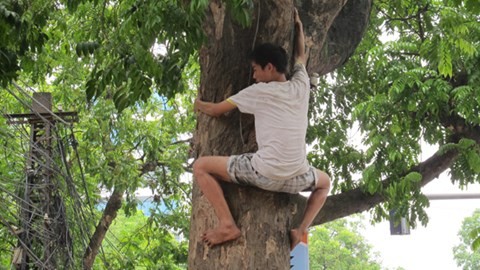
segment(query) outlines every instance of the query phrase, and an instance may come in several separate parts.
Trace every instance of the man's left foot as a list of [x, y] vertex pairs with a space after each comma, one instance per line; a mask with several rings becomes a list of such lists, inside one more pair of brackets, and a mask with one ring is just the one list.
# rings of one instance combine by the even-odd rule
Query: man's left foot
[[297, 229], [292, 229], [290, 232], [290, 237], [291, 245], [290, 250], [293, 250], [296, 245], [301, 242], [302, 238], [304, 233], [300, 231]]

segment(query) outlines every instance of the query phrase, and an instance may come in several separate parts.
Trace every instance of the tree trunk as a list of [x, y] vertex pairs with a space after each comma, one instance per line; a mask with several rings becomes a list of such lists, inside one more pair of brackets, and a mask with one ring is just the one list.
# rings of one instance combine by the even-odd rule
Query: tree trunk
[[[207, 229], [214, 227], [217, 221], [212, 208], [194, 184], [190, 236], [189, 259], [189, 269], [289, 269], [290, 265], [288, 232], [292, 227], [294, 214], [303, 212], [295, 201], [296, 196], [280, 193], [267, 192], [258, 189], [225, 184], [224, 189], [226, 198], [233, 215], [242, 233], [240, 239], [209, 249], [200, 239], [201, 234]], [[252, 83], [250, 65], [247, 57], [254, 45], [264, 42], [271, 42], [281, 45], [291, 54], [293, 47], [293, 10], [294, 4], [293, 0], [272, 0], [256, 1], [251, 26], [243, 29], [233, 21], [232, 17], [222, 1], [210, 1], [204, 28], [208, 40], [200, 51], [201, 79], [199, 97], [206, 101], [219, 102], [232, 95]], [[310, 54], [307, 71], [323, 74], [332, 71], [346, 61], [360, 41], [366, 26], [371, 5], [369, 0], [353, 1], [324, 1], [306, 1], [296, 4], [303, 22]], [[235, 111], [225, 116], [214, 118], [199, 114], [195, 139], [195, 149], [197, 156], [212, 155], [229, 155], [256, 151], [253, 117]]]

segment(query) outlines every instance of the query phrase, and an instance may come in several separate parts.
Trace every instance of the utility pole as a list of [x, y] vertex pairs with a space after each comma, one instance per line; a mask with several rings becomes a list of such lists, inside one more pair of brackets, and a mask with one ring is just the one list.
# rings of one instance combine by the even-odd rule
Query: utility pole
[[68, 230], [64, 203], [58, 191], [58, 184], [56, 180], [55, 170], [59, 168], [55, 162], [56, 157], [53, 151], [54, 144], [56, 140], [55, 129], [57, 123], [70, 124], [79, 120], [76, 112], [52, 112], [52, 98], [51, 93], [34, 93], [31, 112], [26, 114], [11, 114], [5, 115], [12, 125], [30, 124], [30, 149], [27, 157], [26, 170], [26, 177], [24, 183], [17, 193], [20, 208], [19, 217], [19, 228], [16, 232], [18, 239], [17, 246], [14, 251], [12, 263], [18, 270], [37, 269], [59, 269], [58, 260], [65, 260], [64, 266], [70, 264], [69, 260], [72, 251], [70, 234]]

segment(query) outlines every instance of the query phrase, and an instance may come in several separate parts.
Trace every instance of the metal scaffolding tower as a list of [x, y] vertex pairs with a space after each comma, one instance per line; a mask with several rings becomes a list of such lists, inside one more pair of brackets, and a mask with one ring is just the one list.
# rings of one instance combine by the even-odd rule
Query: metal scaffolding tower
[[69, 264], [67, 259], [71, 257], [71, 241], [66, 219], [65, 205], [58, 191], [58, 185], [55, 175], [55, 158], [52, 150], [56, 142], [55, 128], [58, 123], [69, 124], [78, 121], [77, 112], [52, 112], [52, 98], [50, 93], [34, 93], [31, 113], [23, 114], [12, 114], [6, 115], [10, 124], [19, 125], [30, 124], [30, 149], [27, 157], [26, 172], [26, 178], [24, 184], [17, 192], [19, 200], [19, 218], [18, 243], [13, 256], [13, 265], [18, 269], [24, 270], [29, 269], [58, 269], [58, 263], [62, 260], [61, 265]]

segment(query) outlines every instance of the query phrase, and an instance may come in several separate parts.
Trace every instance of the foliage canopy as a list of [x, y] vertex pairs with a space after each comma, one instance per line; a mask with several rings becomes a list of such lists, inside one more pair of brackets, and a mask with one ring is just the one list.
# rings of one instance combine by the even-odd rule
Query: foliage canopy
[[474, 233], [479, 230], [480, 226], [480, 209], [476, 209], [470, 217], [465, 218], [460, 229], [458, 233], [461, 243], [453, 248], [454, 257], [457, 263], [457, 266], [462, 267], [463, 270], [469, 270], [478, 269], [480, 266], [480, 250], [473, 248], [472, 245], [475, 241], [478, 241], [478, 234]]
[[309, 249], [310, 265], [311, 269], [347, 269], [370, 270], [377, 270], [381, 269], [381, 265], [378, 261], [376, 255], [372, 253], [371, 247], [361, 235], [361, 220], [339, 219], [332, 222], [312, 228], [309, 232]]
[[[314, 97], [314, 104], [325, 104], [313, 108], [311, 114], [312, 124], [309, 135], [310, 142], [320, 139], [311, 157], [319, 168], [329, 168], [332, 175], [338, 179], [334, 184], [334, 191], [340, 192], [359, 187], [370, 194], [380, 193], [387, 197], [387, 203], [375, 209], [377, 218], [386, 217], [389, 209], [396, 209], [399, 215], [407, 216], [413, 224], [419, 219], [424, 225], [428, 220], [423, 210], [429, 203], [419, 188], [423, 177], [412, 169], [427, 157], [422, 156], [422, 144], [428, 144], [439, 148], [440, 154], [454, 149], [460, 153], [450, 171], [451, 179], [462, 187], [480, 181], [480, 155], [478, 127], [480, 122], [480, 90], [479, 86], [480, 42], [479, 3], [474, 1], [426, 1], [375, 1], [370, 28], [355, 53], [345, 66], [332, 75], [333, 80], [326, 80]], [[467, 127], [474, 130], [472, 137], [463, 132]], [[386, 185], [381, 183], [379, 179], [387, 180]]]

